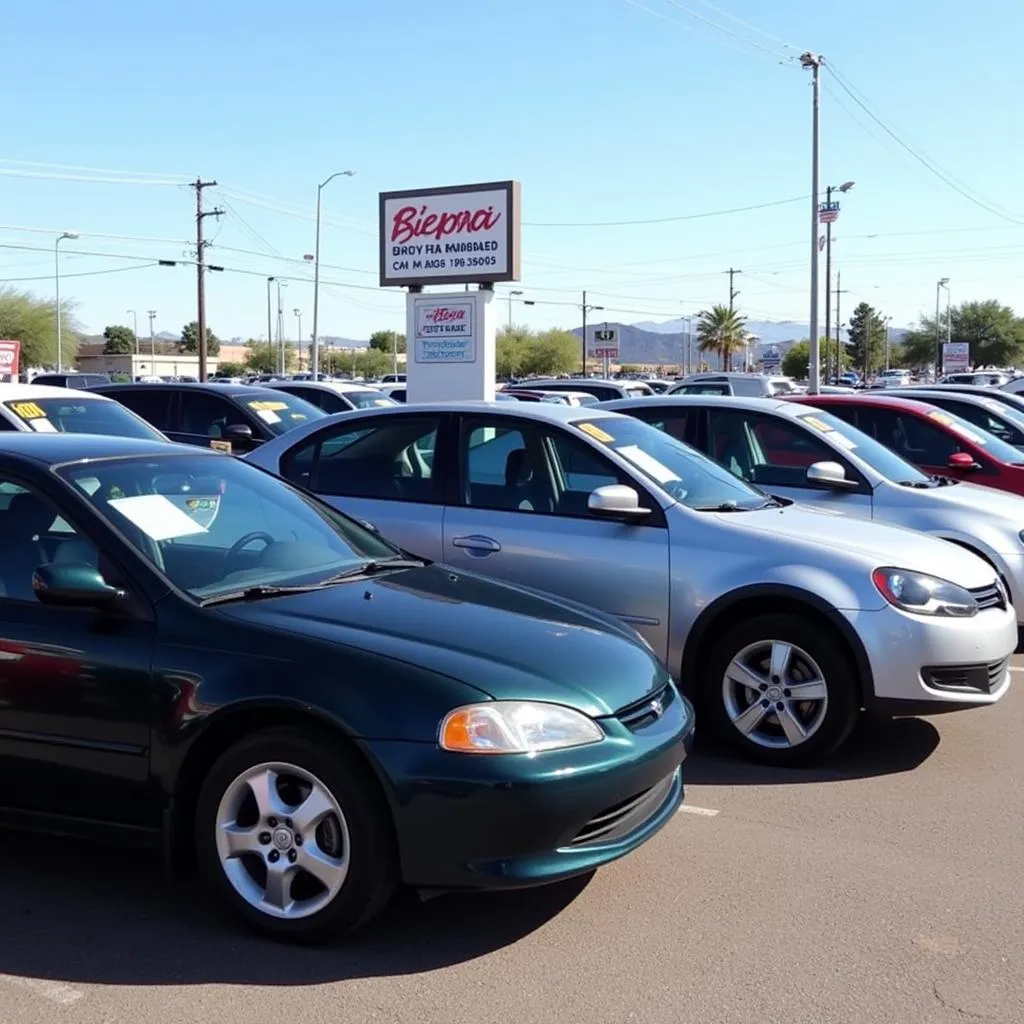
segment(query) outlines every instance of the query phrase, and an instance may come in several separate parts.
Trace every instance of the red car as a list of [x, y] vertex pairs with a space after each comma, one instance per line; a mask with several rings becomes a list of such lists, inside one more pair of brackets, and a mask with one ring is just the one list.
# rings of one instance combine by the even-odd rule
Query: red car
[[1024, 495], [1024, 452], [954, 414], [922, 401], [875, 394], [828, 395], [803, 395], [788, 399], [824, 409], [854, 426], [928, 473], [945, 476]]

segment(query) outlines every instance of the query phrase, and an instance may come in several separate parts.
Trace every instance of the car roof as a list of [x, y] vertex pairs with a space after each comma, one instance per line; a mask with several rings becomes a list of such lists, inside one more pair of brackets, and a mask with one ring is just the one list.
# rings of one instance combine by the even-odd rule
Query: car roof
[[98, 398], [104, 401], [111, 401], [94, 390], [81, 390], [52, 385], [42, 385], [11, 383], [0, 383], [0, 402], [55, 398], [74, 399]]
[[177, 454], [182, 455], [198, 453], [201, 457], [224, 455], [211, 449], [156, 440], [73, 433], [0, 432], [0, 457], [8, 455], [45, 465], [94, 460], [108, 458]]
[[[472, 400], [407, 404], [339, 413], [315, 421], [315, 426], [321, 428], [343, 418], [347, 421], [377, 416], [401, 416], [448, 412], [471, 413], [489, 412], [508, 418], [515, 418], [564, 423], [619, 415], [601, 406], [577, 407], [552, 403], [531, 403]], [[296, 428], [303, 431], [313, 427], [312, 423]]]
[[595, 408], [626, 411], [636, 408], [663, 408], [671, 406], [708, 406], [759, 411], [769, 411], [789, 416], [796, 415], [792, 410], [792, 404], [777, 398], [752, 396], [695, 395], [674, 394], [625, 399], [617, 399], [602, 402]]
[[[926, 399], [929, 395], [942, 397], [947, 396], [970, 405], [982, 406], [986, 408], [992, 408], [988, 403], [994, 402], [1005, 405], [1000, 399], [992, 398], [991, 389], [980, 388], [977, 392], [963, 392], [956, 390], [944, 388], [921, 388], [917, 393], [924, 395]], [[913, 393], [901, 389], [898, 395], [911, 398]]]
[[789, 396], [784, 400], [796, 404], [814, 405], [817, 399], [821, 399], [822, 409], [837, 405], [870, 406], [874, 407], [904, 409], [919, 412], [923, 415], [930, 411], [942, 411], [925, 400], [912, 397], [908, 395], [890, 395], [881, 390], [877, 392], [863, 392], [852, 394], [806, 395]]
[[211, 392], [224, 395], [255, 395], [268, 393], [271, 389], [264, 387], [238, 383], [223, 382], [183, 382], [162, 381], [153, 383], [141, 382], [103, 384], [91, 390], [87, 394], [135, 390], [151, 392], [161, 388]]
[[284, 389], [291, 386], [319, 389], [336, 393], [353, 392], [374, 392], [379, 390], [368, 385], [347, 381], [317, 381], [301, 380], [287, 380], [268, 382], [263, 386], [272, 389]]

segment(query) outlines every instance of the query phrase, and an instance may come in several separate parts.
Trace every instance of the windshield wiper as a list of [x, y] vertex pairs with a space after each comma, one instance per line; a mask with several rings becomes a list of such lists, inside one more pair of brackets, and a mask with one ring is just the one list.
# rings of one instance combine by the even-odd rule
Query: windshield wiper
[[748, 511], [751, 510], [744, 507], [740, 507], [735, 501], [730, 500], [717, 505], [701, 506], [695, 506], [693, 510], [701, 512], [715, 512], [722, 513]]
[[204, 607], [229, 602], [258, 600], [263, 598], [311, 592], [358, 578], [363, 578], [389, 571], [411, 568], [419, 568], [429, 563], [425, 560], [397, 557], [395, 558], [365, 562], [328, 578], [310, 584], [292, 585], [256, 585], [205, 599], [200, 604]]

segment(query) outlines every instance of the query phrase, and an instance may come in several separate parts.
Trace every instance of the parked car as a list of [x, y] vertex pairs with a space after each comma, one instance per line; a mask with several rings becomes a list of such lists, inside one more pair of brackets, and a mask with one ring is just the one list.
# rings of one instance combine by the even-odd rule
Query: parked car
[[772, 494], [810, 507], [914, 529], [957, 544], [979, 555], [999, 572], [1017, 612], [1019, 630], [1024, 628], [1024, 498], [958, 481], [946, 476], [929, 476], [879, 442], [829, 412], [801, 402], [695, 396], [668, 396], [661, 398], [608, 403], [607, 409], [634, 416], [697, 448], [742, 479]]
[[912, 382], [912, 377], [909, 371], [900, 369], [890, 369], [882, 372], [877, 375], [875, 383], [879, 387], [886, 389], [900, 387], [908, 387]]
[[948, 374], [939, 379], [939, 384], [969, 384], [996, 387], [1004, 386], [1012, 380], [1010, 374], [1000, 371], [972, 371], [968, 372]]
[[68, 832], [105, 826], [155, 843], [172, 859], [192, 848], [213, 889], [248, 923], [276, 937], [304, 940], [355, 927], [381, 910], [399, 882], [427, 889], [522, 887], [580, 874], [633, 851], [670, 819], [682, 800], [681, 764], [692, 735], [693, 713], [655, 656], [630, 627], [588, 608], [408, 556], [346, 516], [240, 459], [164, 443], [69, 435], [11, 436], [0, 450], [0, 575], [5, 589], [0, 618], [0, 806], [6, 819]]
[[[550, 404], [461, 402], [353, 412], [308, 425], [265, 445], [249, 458], [374, 527], [407, 551], [595, 605], [636, 627], [694, 700], [704, 704], [707, 723], [745, 755], [775, 764], [811, 763], [843, 741], [863, 707], [880, 704], [926, 712], [993, 703], [1009, 688], [1008, 658], [1016, 646], [1016, 621], [996, 572], [976, 555], [920, 533], [784, 505], [674, 438], [638, 420], [600, 408], [582, 409]], [[962, 689], [945, 681], [984, 664], [988, 683], [981, 689]]]
[[369, 386], [339, 381], [309, 381], [285, 381], [268, 384], [268, 388], [282, 391], [300, 398], [321, 409], [326, 414], [349, 411], [354, 409], [370, 407], [384, 407], [397, 404], [394, 400], [382, 394], [380, 390]]
[[[995, 389], [978, 388], [972, 393], [938, 387], [901, 389], [893, 392], [909, 399], [923, 401], [952, 413], [1019, 449], [1024, 450], [1024, 410], [1013, 407], [1004, 401], [991, 397]], [[1001, 393], [1003, 399], [1013, 400], [1014, 396]]]
[[597, 405], [598, 399], [593, 395], [586, 392], [580, 392], [536, 389], [528, 389], [520, 387], [507, 387], [501, 390], [500, 394], [509, 396], [519, 401], [534, 402], [548, 402], [579, 407]]
[[116, 400], [154, 426], [173, 441], [244, 454], [253, 450], [264, 442], [301, 424], [325, 417], [322, 410], [295, 396], [275, 390], [250, 385], [161, 383], [157, 384], [117, 384], [98, 387], [96, 392]]
[[80, 390], [86, 390], [102, 384], [108, 384], [112, 381], [109, 376], [105, 374], [81, 373], [77, 372], [57, 373], [50, 373], [44, 372], [33, 377], [31, 384], [39, 386], [62, 387]]
[[857, 427], [928, 474], [948, 476], [980, 485], [1024, 495], [1024, 453], [992, 434], [988, 433], [950, 412], [920, 400], [876, 393], [850, 396], [824, 395], [806, 396], [792, 400], [806, 401]]
[[389, 384], [382, 384], [374, 386], [378, 394], [390, 400], [394, 404], [404, 404], [406, 401], [406, 383], [391, 383]]
[[519, 386], [542, 390], [591, 394], [600, 401], [654, 394], [653, 389], [644, 381], [623, 380], [615, 381], [590, 378], [556, 378], [554, 379], [539, 379], [520, 382]]
[[158, 430], [120, 404], [105, 396], [92, 391], [80, 391], [63, 387], [0, 383], [0, 431], [22, 431], [38, 433], [83, 433], [166, 440]]
[[738, 372], [705, 372], [687, 376], [668, 391], [670, 395], [681, 394], [733, 395], [751, 397], [771, 397], [779, 395], [800, 393], [800, 388], [788, 377]]

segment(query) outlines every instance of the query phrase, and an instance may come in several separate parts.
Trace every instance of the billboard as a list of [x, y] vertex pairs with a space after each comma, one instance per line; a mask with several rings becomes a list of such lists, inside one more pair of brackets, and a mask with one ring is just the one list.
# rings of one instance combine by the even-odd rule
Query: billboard
[[16, 340], [0, 340], [0, 377], [8, 376], [15, 381], [19, 372], [20, 350], [20, 342]]
[[518, 281], [520, 274], [520, 187], [517, 181], [500, 182], [381, 193], [379, 198], [380, 264], [380, 285], [395, 287], [512, 281]]
[[966, 372], [970, 367], [969, 343], [960, 342], [942, 344], [942, 355], [943, 371], [947, 373]]

